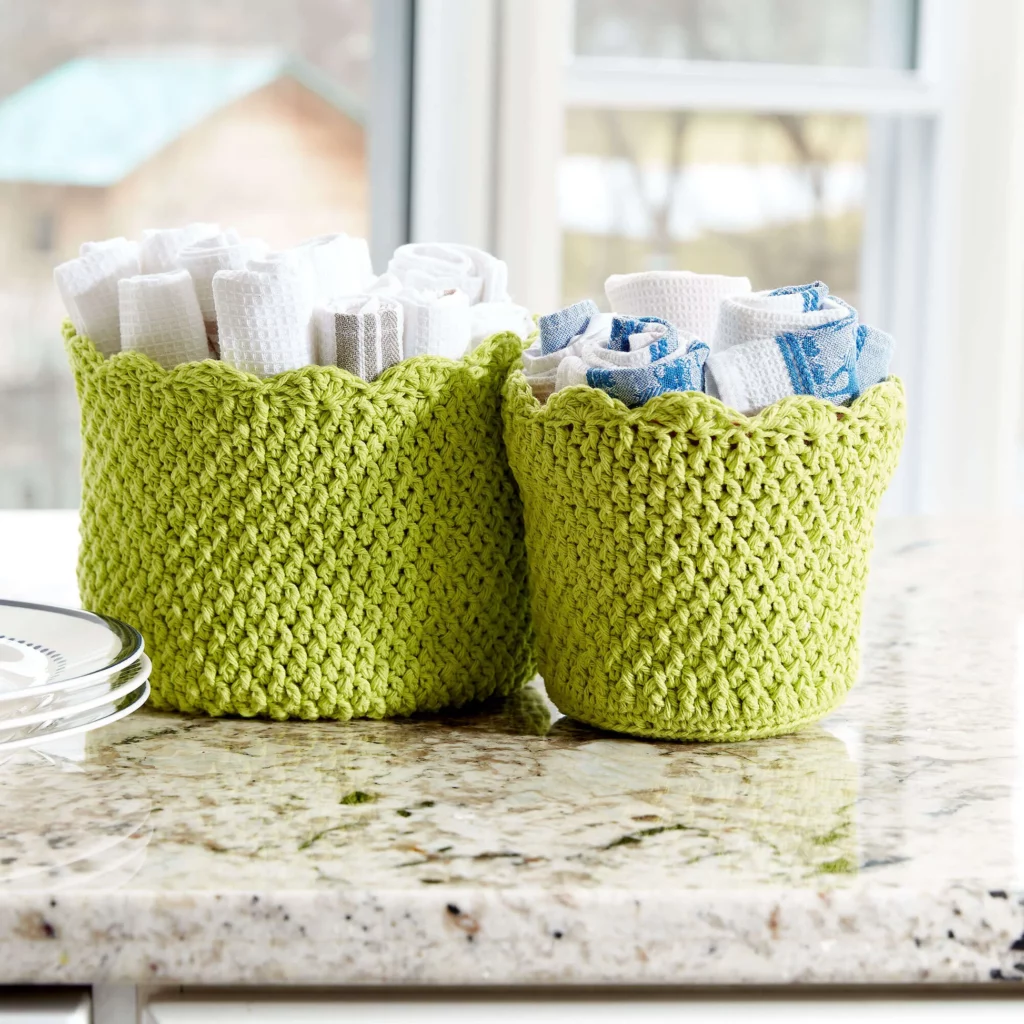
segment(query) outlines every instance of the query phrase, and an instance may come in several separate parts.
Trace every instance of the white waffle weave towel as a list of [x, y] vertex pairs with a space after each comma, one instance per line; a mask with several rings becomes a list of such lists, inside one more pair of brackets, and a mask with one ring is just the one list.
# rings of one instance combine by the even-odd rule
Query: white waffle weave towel
[[78, 334], [91, 340], [99, 352], [109, 355], [120, 350], [120, 337], [118, 283], [121, 279], [137, 275], [140, 271], [138, 246], [123, 239], [114, 239], [98, 244], [87, 253], [57, 266], [54, 271], [54, 279], [68, 314]]
[[244, 268], [250, 259], [258, 259], [266, 253], [266, 244], [257, 239], [239, 239], [233, 234], [222, 233], [200, 240], [180, 250], [177, 257], [179, 265], [191, 275], [207, 332], [208, 341], [214, 354], [219, 351], [216, 312], [212, 284], [214, 275], [221, 270], [236, 270]]
[[222, 230], [217, 223], [197, 222], [178, 228], [144, 230], [140, 250], [140, 259], [141, 273], [149, 275], [178, 268], [177, 256], [181, 249], [203, 238], [219, 234]]
[[312, 320], [315, 286], [306, 263], [292, 259], [251, 260], [245, 268], [238, 270], [221, 270], [214, 275], [213, 288], [222, 360], [242, 370], [263, 377], [314, 363]]
[[439, 289], [407, 289], [397, 296], [403, 307], [404, 323], [404, 337], [403, 352], [405, 358], [423, 355], [441, 356], [453, 359], [461, 358], [469, 347], [471, 336], [470, 305], [466, 294], [457, 288]]
[[381, 295], [362, 295], [332, 300], [314, 309], [314, 325], [318, 363], [340, 367], [370, 382], [402, 358], [403, 308], [397, 299]]
[[205, 327], [193, 283], [188, 271], [180, 269], [157, 274], [133, 276], [121, 280], [118, 285], [122, 350], [139, 350], [169, 370], [180, 364], [204, 359], [207, 355], [207, 340]]
[[632, 316], [654, 316], [672, 323], [683, 334], [699, 338], [710, 345], [715, 335], [722, 300], [732, 296], [751, 292], [751, 284], [748, 278], [680, 271], [650, 271], [637, 273], [612, 275], [606, 280], [605, 291], [612, 309], [621, 314]]
[[463, 292], [471, 305], [481, 302], [509, 302], [507, 265], [489, 253], [472, 246], [452, 243], [410, 243], [397, 248], [388, 265], [388, 272], [395, 275], [407, 289], [435, 291], [457, 289]]

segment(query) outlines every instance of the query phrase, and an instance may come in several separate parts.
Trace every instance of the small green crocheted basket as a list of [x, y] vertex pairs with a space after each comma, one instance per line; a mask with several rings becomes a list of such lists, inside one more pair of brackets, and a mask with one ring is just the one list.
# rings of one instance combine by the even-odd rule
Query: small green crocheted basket
[[597, 727], [646, 737], [710, 741], [742, 740], [788, 733], [819, 718], [841, 703], [858, 673], [861, 611], [876, 511], [898, 460], [905, 428], [904, 387], [894, 378], [871, 388], [846, 409], [809, 396], [785, 399], [748, 418], [702, 392], [670, 393], [633, 410], [597, 389], [570, 387], [540, 405], [521, 371], [511, 372], [503, 393], [507, 453], [522, 495], [539, 666], [549, 695], [562, 713]]
[[212, 360], [165, 370], [137, 351], [105, 358], [67, 324], [64, 333], [81, 405], [83, 449], [79, 585], [84, 606], [139, 627], [152, 661], [152, 705], [177, 711], [311, 719], [381, 718], [454, 706], [519, 689], [534, 673], [521, 505], [503, 450], [499, 390], [522, 348], [515, 335], [496, 335], [460, 361], [424, 356], [401, 362], [370, 384], [334, 367], [307, 367], [262, 380]]

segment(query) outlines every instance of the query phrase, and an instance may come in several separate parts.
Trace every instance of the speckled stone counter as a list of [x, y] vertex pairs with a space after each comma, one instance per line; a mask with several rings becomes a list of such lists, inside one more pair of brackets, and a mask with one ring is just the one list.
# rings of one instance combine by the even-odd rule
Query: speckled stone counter
[[[793, 737], [745, 744], [690, 746], [616, 738], [559, 717], [536, 688], [517, 700], [448, 716], [342, 724], [194, 719], [146, 712], [47, 753], [12, 753], [0, 766], [0, 982], [174, 982], [198, 984], [648, 984], [999, 982], [1024, 980], [1024, 562], [1021, 524], [893, 521], [881, 527], [867, 605], [862, 679], [839, 713]], [[25, 541], [8, 516], [0, 550]]]

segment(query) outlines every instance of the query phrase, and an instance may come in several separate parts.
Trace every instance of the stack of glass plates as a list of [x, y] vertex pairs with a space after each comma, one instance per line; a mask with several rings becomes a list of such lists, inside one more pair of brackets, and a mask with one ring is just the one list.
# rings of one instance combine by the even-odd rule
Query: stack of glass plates
[[141, 707], [149, 696], [150, 661], [143, 652], [143, 639], [137, 630], [117, 620], [87, 612], [0, 600], [0, 752], [39, 745], [46, 742], [90, 731], [124, 717]]

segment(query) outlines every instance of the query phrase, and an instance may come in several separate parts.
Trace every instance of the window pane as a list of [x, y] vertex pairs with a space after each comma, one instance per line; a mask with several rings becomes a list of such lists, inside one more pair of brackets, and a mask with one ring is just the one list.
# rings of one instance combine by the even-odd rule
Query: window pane
[[669, 268], [749, 276], [755, 289], [824, 279], [834, 292], [857, 306], [867, 137], [867, 120], [859, 116], [577, 110], [568, 113], [567, 150], [560, 176], [560, 212], [563, 231], [563, 290], [566, 303], [590, 296], [604, 304], [604, 281], [609, 274]]
[[692, 0], [576, 0], [575, 51], [582, 56], [637, 57], [763, 62], [788, 64], [909, 68], [913, 66], [916, 0]]
[[0, 29], [0, 507], [74, 506], [78, 500], [78, 440], [77, 407], [60, 333], [63, 310], [52, 283], [52, 266], [77, 254], [80, 242], [120, 235], [139, 237], [144, 228], [176, 226], [189, 221], [218, 221], [280, 247], [328, 231], [369, 234], [365, 124], [371, 51], [371, 0], [112, 0], [9, 0]]

